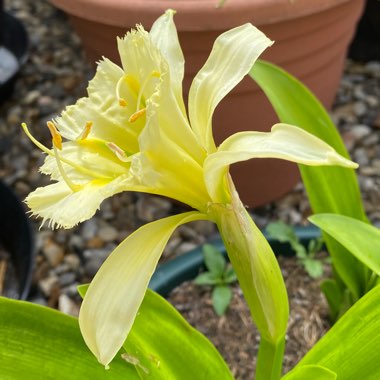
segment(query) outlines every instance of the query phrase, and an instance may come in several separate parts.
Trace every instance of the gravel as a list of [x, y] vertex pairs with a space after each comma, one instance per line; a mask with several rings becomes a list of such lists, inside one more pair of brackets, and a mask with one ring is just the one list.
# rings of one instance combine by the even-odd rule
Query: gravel
[[[30, 58], [23, 67], [17, 82], [14, 93], [9, 100], [0, 105], [0, 177], [13, 188], [21, 200], [36, 188], [47, 184], [50, 180], [37, 171], [43, 160], [43, 155], [20, 130], [20, 123], [25, 122], [30, 125], [36, 138], [45, 144], [50, 145], [49, 132], [45, 126], [47, 121], [59, 114], [65, 106], [74, 103], [77, 98], [84, 95], [88, 80], [93, 76], [93, 71], [86, 61], [79, 40], [70, 27], [65, 16], [43, 0], [6, 0], [4, 6], [24, 23], [30, 35]], [[140, 226], [153, 220], [185, 210], [182, 206], [163, 198], [130, 192], [118, 195], [105, 201], [95, 217], [70, 230], [60, 230], [52, 231], [44, 227], [39, 230], [40, 220], [30, 219], [36, 234], [36, 261], [30, 300], [42, 304], [57, 308], [64, 312], [77, 315], [80, 300], [75, 288], [78, 284], [88, 282], [108, 255], [123, 239]], [[363, 192], [363, 200], [370, 219], [375, 225], [380, 226], [380, 62], [358, 63], [348, 60], [336, 100], [332, 115], [352, 156], [361, 166], [358, 171], [358, 179]], [[254, 210], [253, 214], [259, 226], [264, 227], [268, 222], [279, 219], [292, 224], [303, 224], [310, 213], [310, 208], [301, 182], [293, 191], [280, 200]], [[165, 250], [163, 261], [191, 249], [215, 236], [215, 226], [206, 222], [195, 222], [177, 229]]]

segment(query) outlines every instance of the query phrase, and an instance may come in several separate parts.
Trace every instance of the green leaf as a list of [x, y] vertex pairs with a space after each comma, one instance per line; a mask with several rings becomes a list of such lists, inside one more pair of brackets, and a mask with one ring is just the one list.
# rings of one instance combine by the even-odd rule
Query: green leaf
[[237, 276], [233, 267], [231, 266], [229, 266], [226, 270], [224, 274], [224, 281], [226, 284], [230, 284], [236, 281], [237, 281]]
[[[108, 371], [97, 361], [85, 345], [80, 333], [77, 319], [48, 308], [24, 302], [0, 298], [0, 371], [2, 380], [18, 380], [25, 379], [32, 380], [49, 379], [53, 380], [112, 379], [192, 379], [196, 378], [209, 379], [215, 374], [219, 379], [232, 379], [229, 369], [213, 345], [201, 334], [189, 325], [171, 305], [158, 295], [148, 290], [125, 346], [126, 352], [120, 352], [112, 362]], [[82, 295], [86, 287], [81, 286]]]
[[346, 216], [331, 214], [319, 214], [308, 218], [311, 222], [319, 227], [325, 232], [341, 244], [359, 260], [379, 276], [380, 274], [380, 230], [368, 224]]
[[302, 263], [305, 269], [305, 270], [308, 274], [310, 276], [313, 278], [320, 278], [323, 274], [323, 266], [322, 262], [316, 259], [311, 259], [307, 258], [303, 260], [302, 259]]
[[150, 372], [141, 374], [142, 379], [172, 380], [181, 379], [187, 380], [200, 379], [207, 380], [213, 378], [228, 380], [233, 379], [232, 375], [220, 354], [207, 338], [189, 324], [178, 312], [174, 307], [159, 295], [148, 289], [130, 334], [124, 346], [127, 352], [138, 358], [142, 366]]
[[[332, 122], [327, 112], [311, 92], [302, 84], [288, 73], [272, 64], [258, 60], [250, 72], [250, 75], [259, 85], [265, 93], [275, 110], [280, 120], [285, 123], [296, 125], [320, 138], [330, 145], [339, 153], [345, 157], [349, 157], [339, 133]], [[367, 221], [362, 202], [356, 175], [353, 169], [338, 167], [315, 167], [299, 165], [303, 180], [314, 212], [319, 213], [329, 212], [347, 215], [363, 221]], [[366, 280], [368, 276], [367, 269], [362, 265], [340, 245], [331, 239], [325, 237], [325, 242], [331, 255], [338, 274], [357, 299], [364, 292]]]
[[105, 370], [87, 348], [80, 333], [77, 319], [63, 314], [55, 310], [25, 302], [0, 298], [0, 371], [2, 380], [20, 380], [24, 379], [33, 380], [58, 380], [107, 379], [140, 379], [134, 367], [118, 357], [112, 363], [109, 370]]
[[293, 228], [289, 225], [281, 221], [276, 221], [278, 222], [273, 222], [268, 224], [266, 228], [266, 232], [270, 235], [269, 236], [283, 243], [294, 241], [297, 241], [297, 237], [295, 233]]
[[379, 357], [380, 335], [380, 317], [379, 313], [380, 291], [380, 285], [370, 291], [350, 308], [337, 322], [331, 329], [305, 356], [296, 367], [306, 365], [319, 365], [327, 368], [336, 373], [338, 379], [351, 380], [378, 380], [380, 377], [380, 362]]
[[217, 248], [210, 244], [206, 244], [202, 247], [205, 263], [205, 264], [208, 270], [216, 276], [221, 278], [223, 274], [225, 269], [226, 263], [226, 261], [222, 254]]
[[321, 366], [315, 365], [307, 365], [303, 366], [298, 366], [281, 378], [281, 380], [305, 380], [309, 379], [316, 380], [333, 380], [337, 379], [337, 375], [333, 372], [328, 369]]
[[328, 303], [330, 311], [330, 317], [332, 321], [336, 320], [340, 310], [343, 299], [342, 289], [338, 285], [336, 281], [332, 279], [327, 279], [322, 282], [320, 286], [323, 293]]
[[233, 294], [231, 289], [227, 286], [216, 286], [213, 290], [212, 295], [212, 299], [213, 307], [217, 315], [220, 316], [224, 315], [231, 301]]
[[216, 278], [214, 274], [210, 272], [204, 272], [206, 273], [202, 273], [199, 275], [194, 279], [194, 283], [198, 285], [214, 285], [221, 281], [219, 280], [221, 279]]

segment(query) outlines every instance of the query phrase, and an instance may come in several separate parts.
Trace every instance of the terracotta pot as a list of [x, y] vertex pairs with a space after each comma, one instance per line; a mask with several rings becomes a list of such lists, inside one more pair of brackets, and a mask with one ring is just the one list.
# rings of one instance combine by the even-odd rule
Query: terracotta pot
[[[148, 30], [154, 20], [168, 8], [175, 8], [177, 12], [175, 19], [186, 61], [186, 72], [184, 84], [185, 96], [193, 77], [206, 60], [216, 37], [224, 31], [247, 22], [254, 24], [276, 42], [262, 57], [279, 65], [300, 79], [313, 91], [326, 107], [330, 108], [334, 99], [343, 69], [347, 49], [364, 5], [364, 0], [227, 0], [223, 8], [215, 8], [216, 0], [49, 0], [55, 5], [69, 14], [74, 28], [81, 38], [89, 60], [93, 63], [102, 56], [118, 61], [115, 39], [116, 35], [123, 36], [128, 29], [140, 22]], [[253, 130], [268, 131], [277, 119], [271, 107], [263, 94], [250, 78], [245, 78], [219, 106], [214, 116], [213, 128], [216, 141], [220, 142], [226, 137], [239, 130]], [[291, 189], [300, 180], [297, 165], [277, 160], [261, 159], [234, 165], [232, 174], [242, 199], [248, 206], [258, 206], [279, 198]]]

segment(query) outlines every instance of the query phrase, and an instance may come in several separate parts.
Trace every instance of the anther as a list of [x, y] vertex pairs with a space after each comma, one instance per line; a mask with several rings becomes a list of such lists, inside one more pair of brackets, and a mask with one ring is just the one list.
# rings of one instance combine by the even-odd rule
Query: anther
[[131, 123], [134, 123], [136, 121], [146, 113], [146, 108], [142, 108], [131, 115], [128, 121]]
[[107, 142], [106, 145], [117, 157], [119, 159], [123, 162], [127, 162], [128, 160], [128, 158], [124, 150], [122, 150], [119, 146], [114, 143], [110, 142]]
[[87, 138], [91, 131], [93, 124], [91, 121], [88, 121], [82, 131], [78, 136], [76, 140], [78, 141], [85, 140]]
[[60, 150], [62, 150], [62, 138], [58, 131], [57, 131], [56, 127], [54, 123], [50, 121], [47, 122], [47, 127], [48, 127], [52, 137], [53, 145], [57, 147]]
[[122, 107], [126, 107], [127, 105], [127, 101], [123, 98], [119, 98], [119, 105]]

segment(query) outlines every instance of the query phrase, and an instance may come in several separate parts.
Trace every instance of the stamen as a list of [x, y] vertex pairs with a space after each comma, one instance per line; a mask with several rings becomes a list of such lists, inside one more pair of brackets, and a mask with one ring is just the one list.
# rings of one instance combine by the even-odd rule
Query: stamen
[[146, 108], [142, 108], [144, 109], [141, 109], [137, 111], [131, 115], [128, 121], [131, 123], [133, 123], [138, 120], [138, 119], [146, 113]]
[[30, 140], [40, 149], [47, 154], [51, 156], [54, 156], [53, 152], [42, 144], [31, 135], [30, 131], [29, 131], [26, 123], [22, 123], [21, 125], [25, 133]]
[[143, 83], [140, 88], [138, 95], [136, 108], [136, 112], [139, 110], [141, 101], [143, 94], [144, 91], [149, 82], [152, 77], [158, 78], [160, 77], [160, 73], [159, 72], [154, 70], [146, 77]]
[[128, 157], [123, 149], [122, 149], [117, 145], [116, 144], [111, 142], [107, 142], [106, 145], [117, 157], [119, 159], [123, 162], [127, 162], [129, 160]]
[[64, 169], [58, 153], [57, 147], [54, 143], [53, 147], [57, 164], [58, 169], [63, 179], [70, 189], [74, 192], [76, 192], [82, 189], [82, 186], [77, 184], [74, 184], [69, 178], [66, 173]]
[[81, 133], [78, 136], [76, 140], [79, 141], [85, 140], [87, 138], [91, 131], [93, 124], [91, 121], [88, 121], [85, 126]]
[[62, 150], [62, 138], [58, 131], [57, 131], [56, 127], [53, 122], [49, 121], [47, 123], [47, 127], [48, 127], [52, 136], [53, 146], [55, 146], [60, 150]]
[[[108, 179], [109, 177], [93, 171], [82, 166], [78, 165], [70, 160], [67, 159], [63, 157], [59, 160], [69, 165], [81, 173], [89, 176], [95, 178], [104, 179]], [[25, 133], [32, 142], [40, 149], [47, 154], [53, 157], [56, 157], [56, 154], [51, 150], [46, 147], [33, 137], [27, 127], [26, 123], [22, 123], [21, 125]], [[54, 148], [54, 143], [53, 146]]]

